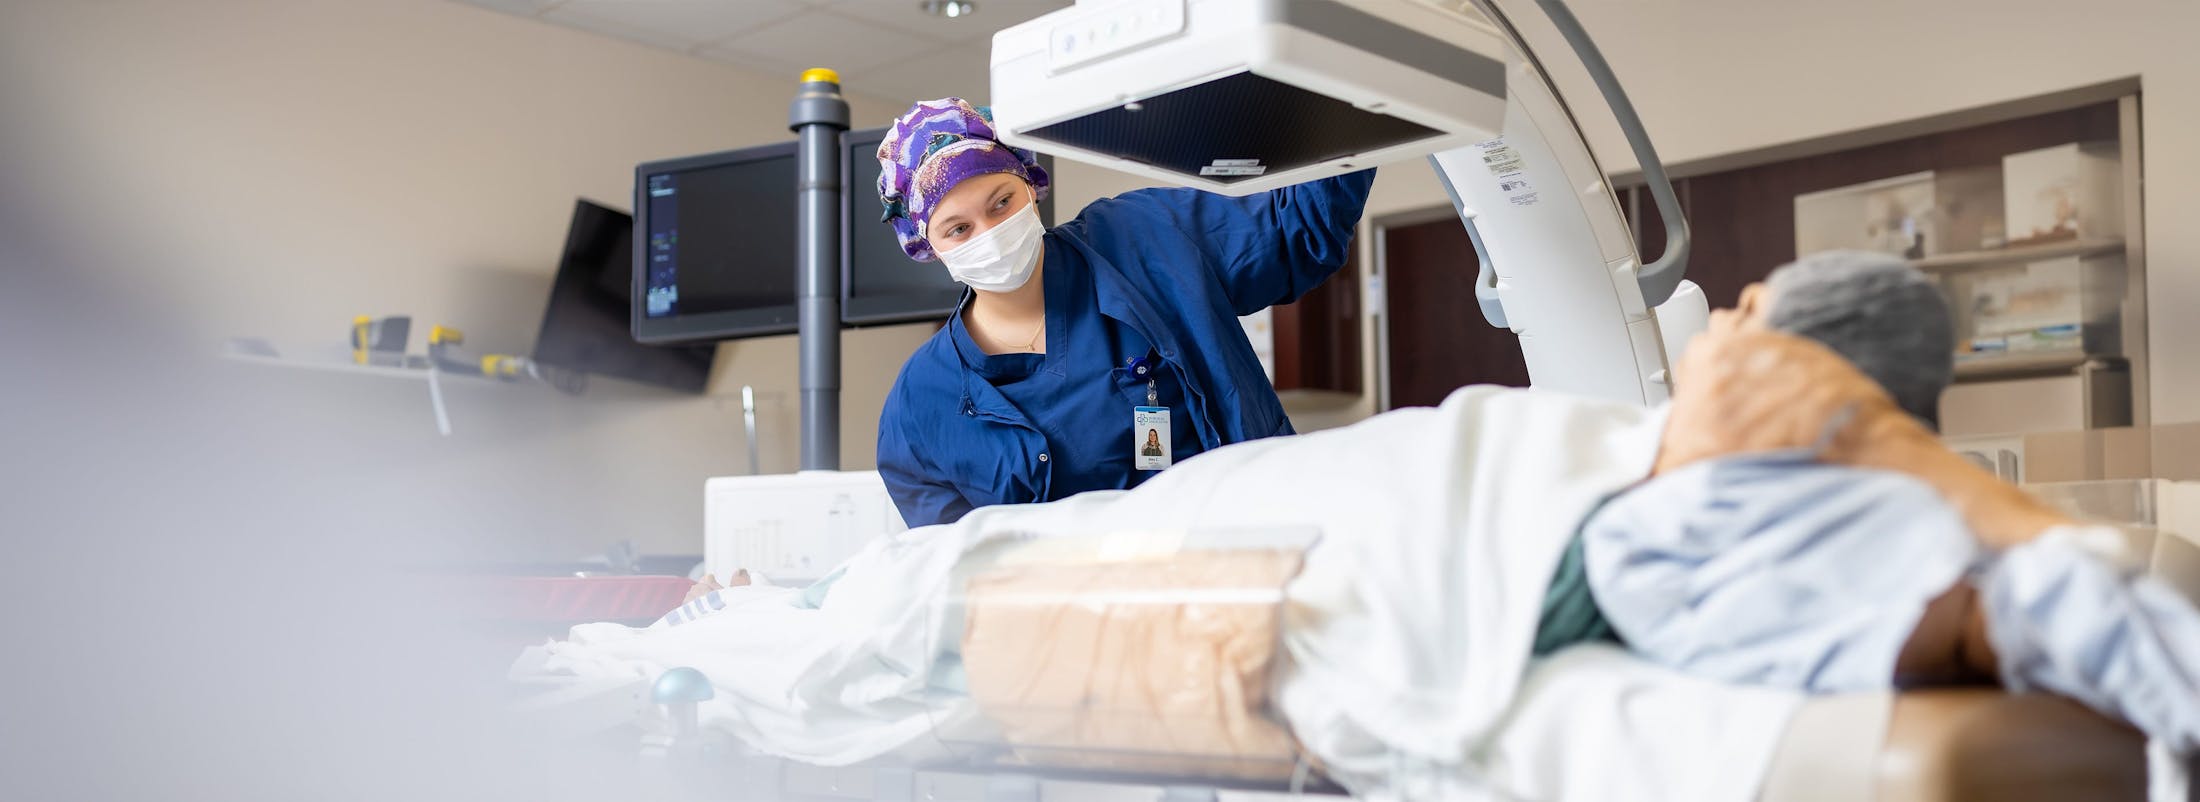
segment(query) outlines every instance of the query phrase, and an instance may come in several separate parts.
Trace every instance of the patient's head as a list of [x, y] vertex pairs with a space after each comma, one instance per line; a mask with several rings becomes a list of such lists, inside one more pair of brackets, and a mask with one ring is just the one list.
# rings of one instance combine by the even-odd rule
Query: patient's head
[[1937, 428], [1937, 400], [1953, 376], [1954, 336], [1950, 310], [1942, 293], [1925, 275], [1895, 256], [1861, 251], [1832, 251], [1809, 255], [1774, 270], [1767, 280], [1763, 308], [1753, 310], [1769, 328], [1812, 339], [1842, 356], [1884, 388], [1905, 411]]

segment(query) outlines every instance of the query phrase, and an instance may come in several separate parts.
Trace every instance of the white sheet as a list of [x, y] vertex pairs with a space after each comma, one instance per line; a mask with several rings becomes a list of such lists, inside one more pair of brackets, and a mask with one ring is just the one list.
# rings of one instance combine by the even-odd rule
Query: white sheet
[[[955, 525], [914, 530], [874, 544], [855, 557], [819, 611], [796, 610], [785, 592], [764, 593], [683, 627], [642, 631], [595, 624], [521, 667], [521, 671], [645, 677], [675, 665], [692, 665], [712, 677], [721, 697], [703, 708], [704, 720], [774, 754], [817, 763], [847, 763], [923, 743], [934, 719], [971, 715], [968, 702], [927, 689], [932, 611], [959, 554], [996, 536], [1100, 534], [1125, 529], [1314, 525], [1324, 532], [1291, 594], [1277, 707], [1315, 759], [1356, 793], [1402, 797], [1604, 799], [1613, 787], [1647, 799], [1649, 789], [1675, 787], [1675, 800], [1745, 800], [1753, 797], [1769, 750], [1793, 705], [1768, 704], [1758, 692], [1723, 693], [1640, 665], [1612, 666], [1610, 698], [1628, 703], [1607, 714], [1537, 691], [1515, 706], [1544, 589], [1563, 548], [1591, 504], [1648, 473], [1663, 417], [1652, 411], [1528, 391], [1468, 387], [1436, 409], [1401, 409], [1341, 430], [1240, 444], [1196, 456], [1133, 491], [1087, 494], [1057, 503], [980, 509]], [[1664, 727], [1624, 726], [1643, 708], [1699, 710], [1703, 721], [1724, 722], [1705, 743], [1689, 743]], [[1596, 750], [1539, 735], [1493, 741], [1510, 710], [1512, 732], [1600, 734]], [[1755, 734], [1766, 747], [1737, 754], [1727, 744]], [[1656, 759], [1613, 760], [1631, 749]]]
[[[1640, 660], [1611, 644], [1582, 644], [1532, 663], [1514, 710], [1476, 760], [1507, 799], [1616, 800], [1645, 798], [1642, 789], [1657, 789], [1656, 797], [1679, 800], [1736, 800], [1753, 798], [1781, 743], [1786, 726], [1803, 701], [1802, 695], [1763, 687], [1738, 687], [1697, 679]], [[1878, 740], [1872, 737], [1868, 754], [1877, 755]]]

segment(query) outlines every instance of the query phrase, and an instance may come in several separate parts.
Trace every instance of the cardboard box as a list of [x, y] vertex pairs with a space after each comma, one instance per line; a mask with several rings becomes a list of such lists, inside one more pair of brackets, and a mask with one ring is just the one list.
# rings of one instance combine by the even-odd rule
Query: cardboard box
[[1800, 195], [1794, 199], [1797, 254], [1843, 249], [1874, 250], [1913, 258], [1999, 247], [2003, 241], [2001, 172], [1993, 167], [1921, 172]]
[[[2153, 426], [2149, 433], [2152, 460], [2150, 476], [2165, 479], [2183, 481], [2200, 481], [2200, 423], [2183, 423]], [[2193, 534], [2200, 535], [2200, 529], [2196, 529]]]
[[2082, 238], [2111, 238], [2124, 236], [2121, 188], [2122, 174], [2118, 144], [2110, 140], [2068, 144], [2004, 156], [2002, 175], [2007, 236], [2011, 245], [2034, 244]]
[[1940, 417], [1943, 435], [1953, 437], [2004, 434], [2059, 432], [2087, 428], [2084, 413], [2084, 386], [2076, 375], [1955, 384], [1947, 388], [1940, 399]]
[[2022, 435], [2018, 452], [2022, 457], [2023, 482], [2059, 482], [2145, 479], [2153, 476], [2151, 440], [2149, 430], [2134, 428], [2114, 428]]
[[[1948, 447], [2009, 481], [2024, 483], [2049, 483], [2156, 478], [2200, 483], [2200, 423], [2180, 423], [2145, 428], [2123, 427], [2000, 435], [1955, 435], [1942, 438]], [[2200, 537], [2200, 526], [2191, 533]]]

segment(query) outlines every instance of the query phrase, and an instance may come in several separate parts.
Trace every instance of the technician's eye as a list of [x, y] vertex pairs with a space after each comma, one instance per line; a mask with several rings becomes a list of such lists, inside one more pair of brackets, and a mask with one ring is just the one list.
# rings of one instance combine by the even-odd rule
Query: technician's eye
[[948, 232], [947, 237], [951, 239], [960, 239], [969, 231], [969, 227], [966, 223], [953, 228]]
[[1005, 208], [1011, 201], [1011, 197], [1004, 194], [996, 203], [994, 209], [997, 211]]

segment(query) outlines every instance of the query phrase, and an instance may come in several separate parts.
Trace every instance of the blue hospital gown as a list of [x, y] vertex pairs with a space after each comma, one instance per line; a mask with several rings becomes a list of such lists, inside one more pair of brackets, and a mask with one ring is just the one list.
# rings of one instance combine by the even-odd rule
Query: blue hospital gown
[[2179, 753], [2200, 752], [2200, 612], [2166, 585], [2119, 568], [2076, 543], [2085, 530], [2062, 529], [1997, 555], [1981, 549], [1957, 513], [1923, 483], [1901, 474], [1820, 464], [1804, 453], [1778, 453], [1708, 461], [1645, 482], [1597, 510], [1581, 529], [1587, 576], [1598, 607], [1630, 648], [1648, 659], [1707, 678], [1825, 693], [1885, 689], [1893, 684], [1895, 662], [1929, 601], [1968, 577], [1977, 587], [2007, 686], [2052, 690], [2130, 722]]

